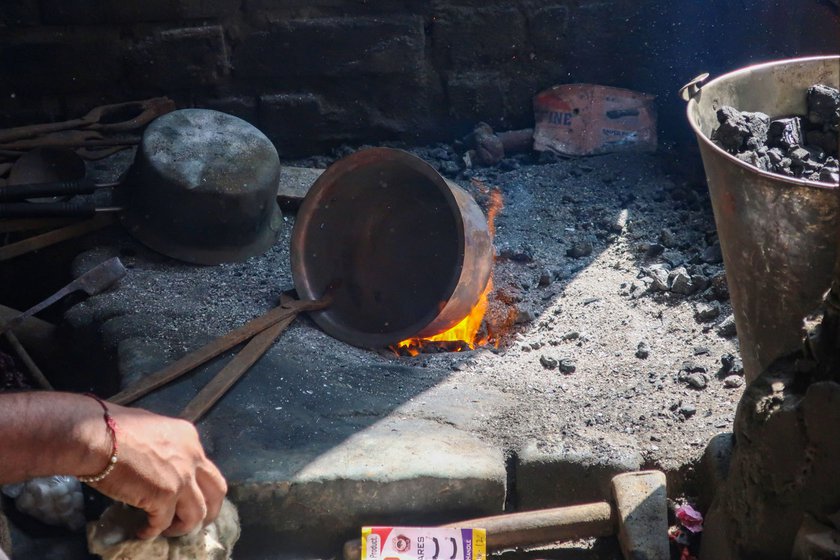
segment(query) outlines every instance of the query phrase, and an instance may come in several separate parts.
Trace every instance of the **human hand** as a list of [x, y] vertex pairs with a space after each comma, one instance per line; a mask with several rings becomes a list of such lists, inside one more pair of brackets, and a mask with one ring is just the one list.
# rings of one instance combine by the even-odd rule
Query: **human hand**
[[124, 407], [108, 403], [110, 414], [116, 420], [119, 458], [112, 472], [102, 480], [90, 485], [105, 495], [145, 511], [148, 518], [146, 526], [138, 531], [137, 538], [150, 539], [162, 534], [166, 536], [180, 536], [189, 532], [200, 524], [206, 525], [216, 518], [227, 490], [226, 481], [214, 464], [206, 457], [195, 428], [190, 422], [154, 414], [144, 410]]

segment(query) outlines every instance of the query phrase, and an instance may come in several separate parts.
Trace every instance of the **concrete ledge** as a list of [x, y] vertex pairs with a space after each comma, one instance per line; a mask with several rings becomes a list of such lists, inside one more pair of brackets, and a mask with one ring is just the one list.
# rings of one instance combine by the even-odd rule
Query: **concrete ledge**
[[336, 552], [344, 540], [356, 536], [361, 525], [416, 522], [440, 523], [459, 518], [500, 513], [504, 504], [506, 475], [503, 452], [458, 429], [423, 420], [389, 418], [347, 438], [344, 442], [318, 455], [285, 481], [274, 472], [258, 471], [248, 479], [231, 481], [230, 496], [239, 507], [247, 542], [242, 542], [243, 553], [247, 556], [249, 547], [265, 551], [264, 541], [270, 538], [275, 550]]
[[535, 441], [526, 442], [519, 451], [516, 466], [517, 509], [527, 510], [607, 500], [611, 493], [610, 482], [615, 475], [641, 469], [642, 457], [630, 441], [625, 445], [611, 436], [610, 441], [595, 444], [577, 443], [572, 447], [563, 443], [553, 444], [539, 444]]

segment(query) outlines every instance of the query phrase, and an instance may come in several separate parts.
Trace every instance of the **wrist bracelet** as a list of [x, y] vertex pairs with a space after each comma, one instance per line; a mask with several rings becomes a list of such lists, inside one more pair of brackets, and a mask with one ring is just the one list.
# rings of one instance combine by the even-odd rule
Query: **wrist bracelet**
[[106, 467], [100, 473], [89, 476], [76, 476], [79, 481], [87, 484], [96, 483], [102, 480], [112, 472], [118, 460], [117, 425], [115, 419], [111, 416], [108, 408], [105, 402], [94, 394], [88, 393], [84, 395], [91, 397], [99, 403], [104, 412], [103, 417], [112, 442], [112, 450]]

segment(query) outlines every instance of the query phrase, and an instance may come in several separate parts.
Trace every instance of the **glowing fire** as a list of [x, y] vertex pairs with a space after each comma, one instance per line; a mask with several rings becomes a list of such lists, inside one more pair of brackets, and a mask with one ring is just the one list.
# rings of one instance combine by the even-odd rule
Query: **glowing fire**
[[[483, 320], [488, 307], [488, 296], [493, 290], [492, 272], [484, 290], [475, 306], [470, 311], [458, 324], [446, 331], [426, 338], [411, 338], [400, 342], [397, 346], [398, 351], [414, 356], [420, 353], [423, 346], [429, 343], [450, 342], [463, 342], [470, 349], [487, 344], [489, 340], [486, 335], [479, 336]], [[498, 189], [490, 189], [474, 178], [473, 183], [483, 194], [488, 194], [490, 199], [487, 214], [488, 229], [492, 240], [495, 234], [495, 218], [503, 207], [503, 201], [501, 193]], [[453, 350], [458, 351], [464, 348], [453, 347]]]

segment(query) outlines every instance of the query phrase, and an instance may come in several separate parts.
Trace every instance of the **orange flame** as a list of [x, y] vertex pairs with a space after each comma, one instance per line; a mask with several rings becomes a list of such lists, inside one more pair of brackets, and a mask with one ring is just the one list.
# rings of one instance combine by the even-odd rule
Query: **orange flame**
[[[487, 336], [478, 336], [488, 305], [488, 296], [493, 290], [492, 272], [486, 286], [478, 301], [460, 322], [446, 331], [426, 338], [411, 338], [402, 341], [397, 345], [397, 349], [412, 356], [418, 355], [424, 345], [433, 342], [464, 342], [470, 349], [487, 344], [489, 341]], [[492, 241], [495, 234], [495, 218], [504, 206], [501, 192], [497, 189], [490, 189], [477, 179], [473, 179], [473, 184], [484, 194], [488, 194], [490, 198], [487, 213], [488, 230]]]

